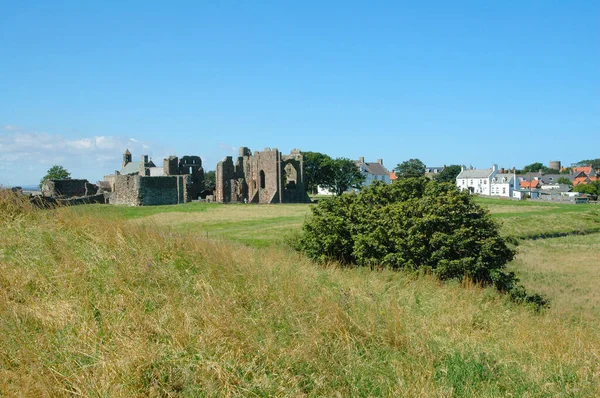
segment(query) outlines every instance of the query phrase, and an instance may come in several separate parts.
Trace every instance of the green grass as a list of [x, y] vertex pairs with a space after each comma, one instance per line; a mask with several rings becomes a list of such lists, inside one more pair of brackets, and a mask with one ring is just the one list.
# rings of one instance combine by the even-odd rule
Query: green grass
[[133, 223], [141, 223], [154, 228], [178, 232], [184, 232], [196, 236], [207, 237], [213, 239], [224, 239], [255, 247], [264, 247], [280, 244], [288, 236], [300, 230], [305, 218], [310, 215], [310, 205], [306, 204], [280, 205], [260, 205], [197, 203], [189, 203], [184, 205], [135, 207], [97, 205], [74, 207], [70, 209], [78, 214], [93, 214], [108, 218], [129, 220]]
[[[388, 271], [318, 266], [276, 244], [260, 248], [227, 242], [227, 237], [239, 234], [240, 242], [264, 231], [264, 242], [278, 242], [277, 230], [297, 229], [308, 212], [308, 206], [184, 205], [185, 211], [167, 207], [136, 209], [93, 206], [41, 212], [0, 202], [0, 396], [372, 396], [491, 397], [514, 396], [541, 397], [592, 397], [600, 395], [600, 330], [597, 309], [593, 304], [598, 280], [597, 266], [591, 264], [598, 249], [597, 234], [522, 241], [514, 266], [525, 284], [554, 295], [554, 307], [541, 315], [515, 304], [493, 291], [466, 283], [441, 283], [431, 277]], [[493, 211], [512, 213], [502, 201], [485, 203]], [[216, 234], [220, 227], [223, 238], [208, 238], [200, 232], [209, 229]]]

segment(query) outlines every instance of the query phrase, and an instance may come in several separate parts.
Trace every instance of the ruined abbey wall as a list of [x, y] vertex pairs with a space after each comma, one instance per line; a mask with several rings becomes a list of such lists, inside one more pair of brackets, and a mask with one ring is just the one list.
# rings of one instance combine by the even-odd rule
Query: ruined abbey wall
[[115, 179], [115, 190], [111, 197], [110, 203], [133, 206], [166, 205], [184, 203], [190, 201], [190, 194], [192, 182], [190, 176], [186, 175], [182, 175], [154, 177], [135, 175], [118, 175]]
[[283, 155], [276, 149], [267, 148], [263, 151], [252, 154], [248, 148], [240, 148], [240, 153], [235, 163], [232, 157], [227, 157], [217, 165], [216, 174], [216, 184], [215, 201], [224, 203], [237, 202], [262, 203], [301, 203], [310, 201], [305, 191], [303, 165], [303, 158], [300, 151], [295, 150], [289, 155]]
[[116, 171], [113, 175], [105, 176], [102, 186], [109, 203], [135, 206], [150, 205], [163, 205], [183, 203], [200, 199], [200, 193], [204, 188], [204, 172], [201, 158], [197, 156], [185, 156], [181, 158], [172, 155], [163, 161], [162, 167], [156, 167], [147, 155], [142, 155], [141, 162], [132, 162], [132, 154], [127, 150], [123, 156], [123, 167], [120, 172]]
[[86, 179], [67, 179], [63, 180], [46, 180], [42, 185], [41, 189], [44, 196], [57, 198], [60, 197], [65, 198], [89, 196], [95, 195], [98, 190], [97, 186], [88, 182]]

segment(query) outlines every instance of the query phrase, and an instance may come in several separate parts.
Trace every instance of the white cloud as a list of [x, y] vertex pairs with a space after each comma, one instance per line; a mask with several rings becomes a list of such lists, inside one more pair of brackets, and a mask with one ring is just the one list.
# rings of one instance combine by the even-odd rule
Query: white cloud
[[48, 168], [55, 164], [61, 164], [71, 172], [74, 178], [86, 178], [92, 181], [99, 179], [105, 174], [112, 173], [121, 166], [123, 152], [128, 148], [134, 155], [134, 161], [143, 154], [152, 155], [152, 147], [146, 143], [132, 138], [111, 136], [102, 136], [82, 137], [75, 139], [68, 139], [60, 135], [40, 132], [26, 132], [13, 126], [7, 125], [2, 128], [5, 132], [0, 135], [0, 162], [2, 166], [0, 176], [0, 185], [23, 184], [35, 183], [44, 175]]

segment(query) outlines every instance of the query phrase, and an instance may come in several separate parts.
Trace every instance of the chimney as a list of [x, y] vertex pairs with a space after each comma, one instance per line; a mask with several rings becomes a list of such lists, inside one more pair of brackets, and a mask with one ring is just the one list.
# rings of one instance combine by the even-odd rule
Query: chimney
[[465, 166], [463, 165], [461, 165], [461, 172], [464, 172], [465, 170]]
[[383, 160], [381, 159], [377, 159], [377, 163], [381, 165], [383, 165]]
[[142, 155], [142, 162], [144, 165], [148, 163], [148, 155]]
[[492, 169], [493, 171], [497, 171], [498, 169], [498, 165], [496, 164], [494, 164]]
[[364, 163], [364, 157], [359, 157], [359, 163]]

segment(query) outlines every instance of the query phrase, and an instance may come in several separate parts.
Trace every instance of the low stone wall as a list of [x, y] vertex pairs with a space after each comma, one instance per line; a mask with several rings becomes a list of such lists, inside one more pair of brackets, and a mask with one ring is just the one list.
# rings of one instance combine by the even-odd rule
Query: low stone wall
[[42, 187], [42, 194], [47, 197], [64, 198], [91, 196], [95, 195], [98, 190], [97, 186], [88, 182], [86, 179], [68, 179], [64, 180], [47, 180]]

